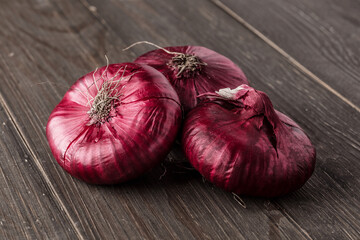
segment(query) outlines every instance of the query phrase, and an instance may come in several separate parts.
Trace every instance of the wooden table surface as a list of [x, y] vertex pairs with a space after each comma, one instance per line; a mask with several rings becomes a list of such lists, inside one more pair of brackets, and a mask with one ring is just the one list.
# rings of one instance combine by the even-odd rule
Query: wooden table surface
[[[181, 0], [176, 1], [156, 0], [61, 0], [1, 0], [0, 18], [0, 239], [337, 239], [360, 239], [360, 51], [360, 2], [356, 0], [251, 0]], [[244, 70], [252, 86], [267, 93], [277, 109], [287, 114], [303, 127], [317, 149], [317, 162], [314, 174], [303, 188], [284, 197], [273, 199], [242, 197], [241, 205], [230, 193], [225, 192], [202, 180], [201, 176], [188, 165], [179, 147], [175, 147], [163, 164], [137, 180], [114, 186], [93, 186], [73, 178], [58, 165], [51, 153], [46, 139], [45, 128], [49, 114], [76, 79], [105, 63], [105, 53], [112, 63], [132, 61], [139, 55], [154, 48], [147, 46], [138, 46], [122, 53], [124, 47], [141, 40], [147, 40], [162, 46], [177, 45], [202, 45], [229, 57]]]

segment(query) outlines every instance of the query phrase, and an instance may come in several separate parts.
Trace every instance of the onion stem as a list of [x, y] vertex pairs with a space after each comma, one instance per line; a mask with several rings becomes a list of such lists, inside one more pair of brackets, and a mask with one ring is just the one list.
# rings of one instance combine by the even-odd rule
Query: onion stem
[[172, 59], [168, 64], [170, 66], [174, 68], [178, 71], [176, 75], [178, 77], [186, 77], [184, 78], [190, 77], [195, 75], [201, 70], [201, 66], [206, 66], [207, 64], [199, 59], [197, 56], [191, 54], [187, 54], [178, 52], [174, 52], [170, 51], [151, 42], [145, 41], [138, 41], [123, 49], [123, 51], [125, 51], [137, 45], [143, 44], [147, 44], [155, 47], [169, 54], [175, 55]]
[[125, 51], [137, 45], [142, 44], [146, 44], [154, 46], [159, 49], [160, 49], [169, 54], [177, 55], [181, 55], [182, 53], [177, 52], [173, 52], [169, 51], [168, 50], [153, 43], [146, 41], [138, 41], [123, 49], [123, 51]]

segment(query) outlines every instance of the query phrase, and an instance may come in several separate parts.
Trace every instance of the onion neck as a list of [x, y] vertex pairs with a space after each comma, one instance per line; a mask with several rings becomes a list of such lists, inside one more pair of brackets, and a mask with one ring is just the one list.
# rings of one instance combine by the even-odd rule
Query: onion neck
[[168, 64], [170, 66], [175, 69], [176, 69], [177, 73], [176, 76], [182, 78], [186, 78], [193, 77], [199, 74], [202, 68], [208, 64], [204, 62], [198, 57], [194, 55], [190, 54], [185, 54], [181, 53], [183, 54], [178, 54], [173, 57], [172, 58]]
[[274, 130], [274, 131], [278, 131], [276, 129], [280, 127], [281, 128], [282, 123], [277, 115], [269, 98], [264, 92], [258, 91], [251, 87], [245, 84], [243, 84], [234, 89], [226, 88], [220, 89], [214, 93], [205, 93], [198, 96], [199, 98], [204, 97], [212, 101], [221, 101], [224, 106], [224, 103], [234, 106], [233, 111], [238, 114], [241, 118], [243, 120], [249, 119], [255, 116], [264, 116], [269, 122]]

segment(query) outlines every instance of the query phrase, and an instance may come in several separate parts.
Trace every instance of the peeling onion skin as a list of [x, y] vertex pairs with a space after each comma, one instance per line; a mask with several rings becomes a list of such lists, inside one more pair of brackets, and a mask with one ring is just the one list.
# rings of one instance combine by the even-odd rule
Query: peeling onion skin
[[219, 187], [231, 192], [242, 195], [268, 197], [278, 197], [299, 189], [310, 177], [314, 171], [316, 155], [315, 150], [306, 134], [295, 122], [285, 115], [273, 109], [271, 102], [265, 93], [256, 90], [248, 86], [242, 85], [240, 90], [230, 99], [223, 98], [217, 94], [203, 94], [204, 102], [190, 112], [185, 120], [182, 137], [183, 149], [190, 163], [208, 180]]
[[[91, 184], [117, 184], [135, 178], [149, 170], [166, 157], [177, 134], [181, 121], [181, 111], [180, 102], [175, 91], [164, 76], [153, 68], [145, 65], [132, 63], [110, 64], [104, 76], [105, 81], [112, 78], [121, 67], [126, 69], [117, 89], [122, 95], [114, 102], [108, 117], [102, 122], [94, 123], [88, 112], [90, 108], [85, 94], [89, 86], [89, 94], [93, 97], [98, 93], [97, 89], [93, 82], [93, 72], [89, 73], [82, 77], [68, 90], [63, 98], [50, 115], [46, 129], [47, 137], [52, 153], [60, 166], [73, 176]], [[95, 71], [95, 79], [99, 78], [105, 70], [105, 66]], [[123, 70], [119, 74], [113, 81], [120, 80]], [[104, 80], [100, 79], [97, 85], [101, 86]]]
[[227, 87], [234, 88], [242, 84], [248, 84], [247, 79], [242, 70], [234, 63], [231, 60], [220, 54], [207, 48], [199, 46], [178, 46], [174, 47], [166, 47], [165, 49], [172, 52], [176, 52], [195, 56], [199, 58], [201, 62], [207, 65], [201, 65], [199, 70], [195, 71], [193, 74], [189, 74], [184, 71], [180, 76], [177, 76], [179, 72], [177, 68], [172, 66], [171, 62], [174, 55], [167, 53], [161, 49], [154, 50], [146, 53], [138, 57], [134, 62], [146, 64], [153, 67], [162, 73], [168, 79], [175, 89], [183, 106], [184, 112], [186, 113], [197, 105], [198, 103], [197, 95], [209, 92], [214, 92], [219, 89]]

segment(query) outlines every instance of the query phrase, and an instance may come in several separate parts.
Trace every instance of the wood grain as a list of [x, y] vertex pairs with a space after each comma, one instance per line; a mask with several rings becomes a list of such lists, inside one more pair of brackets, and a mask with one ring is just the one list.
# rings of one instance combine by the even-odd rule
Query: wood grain
[[360, 86], [359, 82], [360, 74], [360, 23], [359, 19], [360, 5], [360, 1], [346, 0], [342, 1], [330, 0], [322, 0], [318, 1], [306, 0], [297, 1], [275, 0], [256, 0], [251, 2], [244, 0], [216, 0], [216, 2], [221, 2], [238, 14], [248, 23], [254, 27], [266, 36], [295, 59], [302, 65], [357, 106], [360, 107]]
[[63, 239], [76, 237], [76, 232], [72, 224], [59, 206], [54, 198], [52, 193], [36, 166], [30, 152], [24, 145], [10, 117], [7, 113], [4, 107], [0, 97], [0, 157], [1, 161], [0, 170], [0, 239]]
[[[212, 187], [205, 188], [200, 176], [184, 173], [175, 175], [173, 181], [168, 180], [164, 182], [158, 180], [163, 172], [161, 166], [143, 178], [131, 183], [110, 187], [90, 186], [71, 178], [55, 162], [47, 146], [44, 129], [48, 115], [65, 91], [81, 73], [88, 71], [103, 62], [102, 54], [107, 51], [111, 59], [119, 56], [121, 52], [118, 46], [124, 45], [117, 36], [106, 31], [106, 27], [98, 22], [83, 5], [68, 1], [58, 5], [47, 2], [36, 5], [27, 5], [24, 1], [11, 4], [12, 13], [7, 15], [6, 11], [0, 12], [5, 19], [3, 31], [14, 41], [3, 41], [1, 63], [5, 75], [4, 94], [21, 133], [32, 147], [37, 159], [41, 159], [44, 171], [44, 178], [49, 178], [65, 206], [85, 239], [103, 239], [120, 237], [134, 239], [144, 238], [149, 239], [167, 238], [182, 239], [221, 238], [226, 237], [248, 238], [254, 234], [260, 239], [267, 238], [269, 230], [272, 236], [287, 238], [293, 236], [302, 239], [302, 233], [285, 219], [280, 225], [273, 224], [271, 220], [274, 213], [268, 216], [267, 211], [260, 208], [264, 200], [259, 200], [247, 205], [253, 211], [246, 211], [233, 200], [232, 195], [218, 190], [212, 198], [214, 202], [210, 204], [203, 199], [193, 198], [195, 191], [202, 191], [211, 196]], [[223, 213], [215, 202], [224, 202], [227, 212]], [[261, 226], [251, 231], [247, 230], [249, 226]], [[12, 71], [16, 66], [20, 66], [18, 71]], [[184, 172], [181, 167], [174, 172]], [[12, 17], [15, 12], [20, 18]], [[23, 12], [24, 7], [29, 10]], [[277, 216], [282, 214], [276, 211]], [[178, 153], [175, 160], [179, 158]]]
[[[0, 30], [0, 55], [1, 91], [21, 134], [27, 141], [44, 171], [42, 176], [49, 179], [60, 199], [69, 213], [82, 237], [86, 239], [109, 239], [113, 238], [140, 239], [303, 239], [317, 238], [338, 239], [349, 237], [357, 238], [359, 234], [358, 223], [353, 220], [359, 218], [359, 194], [354, 186], [359, 185], [360, 165], [355, 159], [359, 154], [359, 114], [292, 66], [283, 57], [222, 11], [207, 1], [186, 1], [169, 3], [164, 1], [69, 1], [40, 1], [30, 4], [23, 0], [6, 2], [0, 12], [3, 21]], [[104, 63], [103, 53], [107, 53], [112, 62], [130, 61], [149, 48], [140, 47], [127, 52], [121, 52], [122, 47], [143, 39], [164, 45], [195, 44], [207, 46], [231, 58], [243, 68], [253, 86], [268, 93], [277, 108], [290, 115], [308, 132], [318, 150], [318, 164], [314, 175], [301, 190], [282, 199], [272, 200], [243, 197], [247, 209], [239, 205], [231, 195], [204, 182], [196, 172], [183, 168], [184, 160], [180, 150], [176, 147], [164, 164], [167, 173], [160, 179], [165, 170], [160, 166], [141, 178], [122, 185], [105, 187], [88, 185], [72, 178], [59, 167], [51, 155], [45, 136], [45, 127], [48, 116], [68, 88], [78, 77]]]
[[[176, 4], [172, 13], [172, 18], [168, 18], [157, 24], [174, 27], [166, 29], [169, 44], [174, 45], [182, 43], [197, 44], [207, 46], [231, 57], [244, 69], [253, 86], [268, 93], [277, 108], [293, 117], [309, 134], [317, 148], [318, 158], [317, 170], [314, 176], [304, 188], [288, 197], [274, 201], [275, 208], [281, 212], [297, 225], [299, 229], [304, 231], [304, 236], [316, 238], [340, 239], [349, 237], [358, 238], [360, 226], [353, 220], [359, 218], [359, 199], [358, 194], [352, 186], [359, 186], [360, 165], [357, 159], [359, 152], [359, 117], [359, 113], [302, 73], [277, 54], [268, 46], [264, 46], [262, 42], [246, 31], [235, 21], [230, 20], [207, 4], [198, 2], [198, 7], [189, 9], [187, 4]], [[161, 1], [152, 1], [156, 6], [149, 12], [150, 5], [147, 1], [143, 4], [138, 4], [135, 8], [116, 0], [118, 8], [111, 4], [101, 4], [96, 0], [90, 0], [89, 4], [97, 7], [97, 14], [119, 37], [124, 32], [131, 31], [131, 25], [122, 25], [118, 24], [125, 15], [126, 20], [134, 16], [144, 19], [151, 19], [157, 16], [165, 16], [170, 9]], [[162, 38], [152, 38], [147, 40], [158, 43]], [[205, 16], [194, 21], [188, 21], [198, 15]], [[134, 49], [138, 56], [144, 49]], [[346, 177], [346, 181], [342, 181], [340, 176]], [[339, 187], [340, 183], [347, 186]], [[319, 201], [319, 206], [313, 203]], [[187, 34], [191, 33], [191, 39]], [[344, 201], [343, 195], [347, 196]]]

